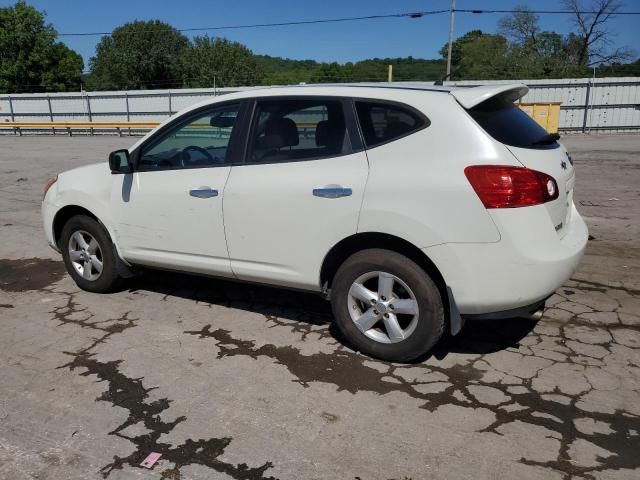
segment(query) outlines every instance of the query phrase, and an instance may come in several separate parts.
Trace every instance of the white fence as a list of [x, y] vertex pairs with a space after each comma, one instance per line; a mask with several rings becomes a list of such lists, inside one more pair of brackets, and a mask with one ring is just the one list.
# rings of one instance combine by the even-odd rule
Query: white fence
[[[240, 87], [235, 88], [95, 92], [36, 94], [0, 94], [0, 122], [23, 122], [110, 121], [153, 122], [165, 120], [168, 116], [200, 101], [213, 96], [260, 87]], [[607, 132], [640, 131], [640, 77], [622, 78], [501, 81], [469, 81], [449, 82], [450, 85], [469, 86], [483, 84], [515, 83], [520, 82], [529, 85], [530, 91], [521, 101], [534, 103], [561, 102], [560, 131], [603, 131]]]

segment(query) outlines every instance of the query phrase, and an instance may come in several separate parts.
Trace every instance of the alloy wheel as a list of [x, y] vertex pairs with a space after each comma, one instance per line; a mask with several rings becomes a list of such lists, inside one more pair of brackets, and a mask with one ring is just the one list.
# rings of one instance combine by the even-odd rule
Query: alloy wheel
[[419, 313], [418, 303], [414, 294], [407, 284], [398, 277], [390, 273], [379, 271], [364, 273], [352, 283], [348, 295], [348, 306], [351, 319], [359, 330], [371, 339], [381, 343], [396, 343], [404, 340], [413, 333], [418, 323]]
[[97, 240], [89, 233], [82, 230], [78, 230], [73, 233], [69, 239], [68, 246], [68, 252], [70, 260], [77, 273], [86, 280], [91, 281], [95, 281], [101, 276], [103, 268], [103, 258], [101, 249]]

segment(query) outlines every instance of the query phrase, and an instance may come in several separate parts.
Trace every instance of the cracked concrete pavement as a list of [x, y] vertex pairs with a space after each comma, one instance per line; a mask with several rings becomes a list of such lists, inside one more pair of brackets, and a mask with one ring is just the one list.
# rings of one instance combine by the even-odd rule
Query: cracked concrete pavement
[[[0, 479], [362, 479], [494, 478], [547, 479], [639, 479], [640, 473], [640, 135], [566, 136], [562, 139], [572, 153], [577, 169], [576, 201], [593, 235], [578, 273], [548, 301], [544, 316], [538, 323], [520, 319], [468, 323], [460, 335], [442, 342], [428, 359], [410, 366], [373, 360], [350, 350], [332, 326], [329, 304], [313, 295], [184, 275], [150, 272], [132, 281], [127, 290], [109, 296], [81, 292], [65, 273], [59, 256], [45, 244], [39, 213], [41, 190], [48, 176], [74, 166], [105, 160], [108, 151], [134, 143], [134, 137], [0, 137], [0, 383]], [[151, 470], [138, 466], [150, 451], [163, 454]]]

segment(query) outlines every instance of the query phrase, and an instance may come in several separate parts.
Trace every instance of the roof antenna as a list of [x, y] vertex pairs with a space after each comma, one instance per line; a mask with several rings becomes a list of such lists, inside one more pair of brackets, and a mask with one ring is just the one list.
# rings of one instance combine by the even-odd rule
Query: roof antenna
[[448, 80], [451, 75], [451, 73], [447, 74], [445, 76], [434, 82], [434, 86], [443, 86], [443, 82], [446, 80]]
[[459, 67], [455, 68], [452, 68], [451, 72], [447, 74], [438, 80], [434, 82], [434, 86], [443, 86], [443, 82], [451, 79], [451, 77], [453, 74], [458, 72], [459, 68]]

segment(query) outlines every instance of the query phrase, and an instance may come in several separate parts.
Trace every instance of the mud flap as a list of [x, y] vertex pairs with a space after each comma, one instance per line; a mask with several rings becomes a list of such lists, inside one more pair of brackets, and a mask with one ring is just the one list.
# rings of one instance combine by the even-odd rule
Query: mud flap
[[116, 270], [118, 274], [121, 278], [131, 278], [135, 276], [135, 274], [132, 270], [130, 266], [125, 263], [120, 256], [114, 244], [113, 247], [113, 254], [115, 259], [116, 265]]
[[447, 286], [447, 292], [449, 308], [450, 330], [451, 335], [456, 335], [460, 332], [464, 325], [464, 320], [461, 316], [456, 304], [451, 288]]

